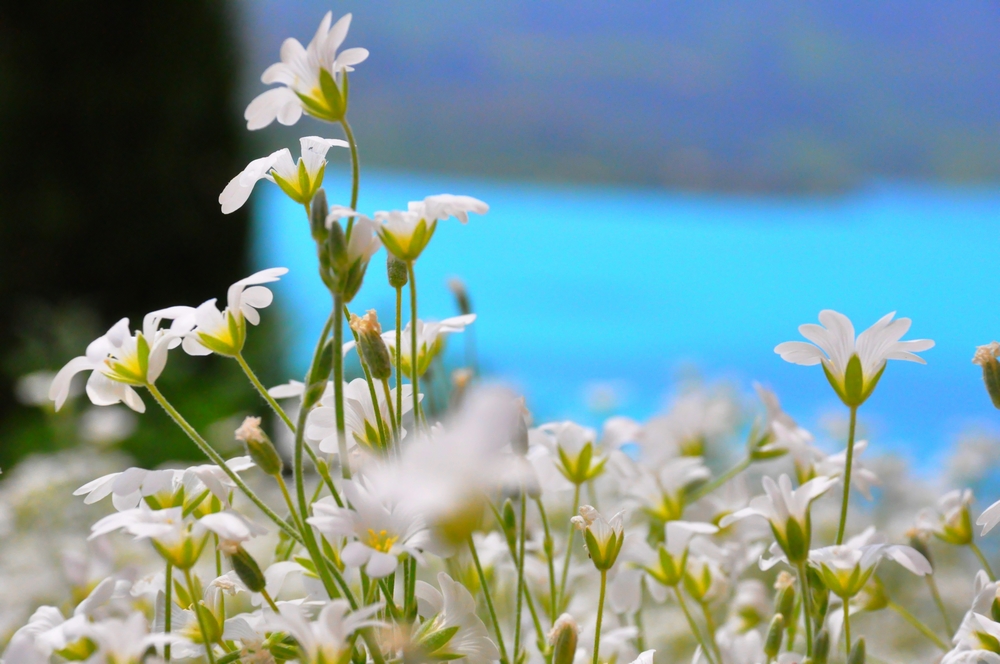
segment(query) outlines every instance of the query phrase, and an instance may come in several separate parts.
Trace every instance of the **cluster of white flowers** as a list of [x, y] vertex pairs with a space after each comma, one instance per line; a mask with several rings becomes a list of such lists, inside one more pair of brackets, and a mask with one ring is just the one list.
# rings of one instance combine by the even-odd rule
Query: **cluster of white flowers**
[[[848, 318], [829, 309], [799, 330], [810, 342], [782, 342], [774, 351], [791, 363], [819, 366], [850, 414], [849, 432], [840, 452], [825, 453], [764, 386], [756, 386], [761, 415], [747, 433], [743, 456], [726, 464], [729, 444], [743, 429], [745, 407], [732, 392], [698, 388], [680, 395], [664, 414], [643, 422], [612, 416], [599, 431], [566, 421], [534, 425], [523, 400], [504, 388], [479, 384], [471, 366], [458, 370], [450, 405], [439, 418], [424, 407], [419, 380], [443, 354], [445, 335], [460, 333], [476, 319], [465, 299], [462, 316], [435, 323], [418, 319], [415, 265], [440, 221], [489, 211], [477, 198], [443, 194], [367, 216], [357, 211], [358, 151], [348, 120], [348, 74], [369, 55], [364, 48], [341, 49], [351, 16], [333, 22], [329, 13], [307, 48], [290, 38], [261, 80], [281, 85], [257, 97], [245, 111], [249, 129], [297, 122], [303, 114], [342, 127], [346, 140], [303, 137], [299, 162], [285, 149], [251, 163], [219, 196], [224, 214], [244, 205], [257, 181], [268, 178], [303, 208], [333, 306], [304, 379], [266, 389], [242, 356], [249, 324], [257, 325], [285, 268], [266, 269], [231, 285], [222, 311], [214, 301], [153, 311], [134, 332], [124, 318], [54, 376], [47, 394], [58, 410], [72, 396], [74, 374], [90, 371], [85, 393], [96, 407], [123, 404], [142, 414], [147, 393], [211, 461], [187, 468], [110, 470], [61, 457], [42, 467], [25, 464], [0, 487], [0, 631], [6, 664], [78, 661], [113, 664], [183, 660], [213, 664], [443, 662], [522, 664], [695, 662], [745, 664], [889, 661], [1000, 662], [1000, 590], [973, 527], [972, 491], [953, 490], [934, 503], [934, 486], [895, 473], [883, 478], [882, 489], [897, 502], [889, 517], [851, 507], [852, 488], [871, 501], [880, 476], [857, 459], [869, 443], [856, 439], [857, 415], [892, 360], [916, 361], [932, 340], [901, 340], [911, 321], [888, 314], [857, 337]], [[291, 440], [290, 451], [279, 452], [257, 417], [249, 417], [235, 433], [248, 455], [225, 460], [155, 385], [174, 349], [192, 354], [232, 357], [273, 412], [278, 434]], [[400, 306], [409, 288], [409, 320], [384, 333], [374, 310], [358, 317], [348, 311], [376, 251], [387, 249], [387, 278]], [[29, 546], [18, 543], [47, 509], [90, 523], [88, 545], [75, 538]], [[323, 185], [327, 151], [336, 145], [351, 150], [353, 179], [349, 202], [330, 206]], [[37, 557], [43, 549], [62, 550], [67, 580], [14, 564], [10, 550]], [[996, 347], [976, 353], [991, 393], [1000, 388]], [[1000, 501], [979, 514], [980, 538], [1000, 523]], [[365, 377], [344, 381], [344, 357], [354, 352]], [[68, 507], [49, 494], [83, 496]], [[939, 541], [937, 566], [931, 562], [931, 537]], [[958, 603], [972, 607], [958, 623]]]

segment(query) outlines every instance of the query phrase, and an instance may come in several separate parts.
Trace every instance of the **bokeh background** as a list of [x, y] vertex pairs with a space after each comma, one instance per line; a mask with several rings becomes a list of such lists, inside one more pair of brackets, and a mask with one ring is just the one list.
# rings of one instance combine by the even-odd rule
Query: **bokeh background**
[[[372, 51], [351, 80], [351, 118], [362, 152], [361, 210], [403, 208], [408, 200], [446, 191], [481, 196], [493, 209], [467, 226], [444, 223], [419, 267], [424, 315], [439, 319], [457, 312], [445, 280], [464, 278], [478, 314], [475, 343], [484, 373], [519, 385], [539, 420], [571, 417], [594, 425], [610, 413], [644, 417], [658, 410], [665, 394], [690, 381], [722, 382], [745, 394], [755, 379], [770, 384], [804, 425], [836, 431], [840, 412], [820, 372], [784, 364], [771, 350], [827, 306], [845, 312], [863, 329], [889, 310], [915, 319], [911, 336], [937, 339], [926, 366], [893, 366], [863, 414], [866, 431], [881, 447], [926, 466], [964, 435], [991, 435], [997, 418], [970, 359], [975, 346], [1000, 335], [995, 280], [1000, 206], [1000, 4], [989, 2], [819, 0], [701, 3], [495, 2], [196, 2], [131, 6], [40, 1], [0, 3], [0, 469], [28, 455], [88, 441], [119, 446], [142, 466], [196, 455], [160, 413], [91, 415], [83, 399], [76, 403], [90, 427], [73, 434], [39, 402], [37, 371], [54, 371], [121, 316], [222, 296], [229, 283], [262, 266], [285, 265], [293, 270], [277, 289], [278, 302], [251, 337], [250, 360], [270, 385], [298, 376], [327, 304], [317, 282], [302, 213], [265, 182], [245, 209], [226, 217], [218, 211], [217, 194], [248, 161], [310, 134], [340, 137], [335, 128], [309, 120], [247, 133], [241, 111], [264, 88], [258, 78], [288, 35], [307, 43], [325, 11], [356, 14], [347, 43]], [[162, 387], [195, 424], [229, 445], [234, 420], [262, 407], [231, 362], [173, 354]], [[376, 263], [354, 307], [389, 311], [391, 294]], [[347, 204], [347, 152], [332, 153], [326, 186], [332, 201]]]

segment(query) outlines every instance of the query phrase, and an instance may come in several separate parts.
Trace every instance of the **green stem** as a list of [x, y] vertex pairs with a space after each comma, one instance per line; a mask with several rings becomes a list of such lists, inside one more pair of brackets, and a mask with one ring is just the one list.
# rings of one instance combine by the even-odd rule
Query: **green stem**
[[[353, 132], [346, 118], [342, 118], [340, 122], [350, 147], [352, 167], [352, 184], [350, 208], [356, 210], [359, 190], [360, 170], [357, 146]], [[350, 217], [348, 221], [345, 233], [345, 237], [349, 240], [353, 225], [354, 217]]]
[[930, 589], [934, 601], [942, 616], [947, 634], [954, 634], [954, 629], [940, 594], [933, 574], [927, 574], [925, 578]]
[[889, 600], [888, 606], [897, 613], [912, 626], [919, 631], [943, 651], [947, 652], [949, 648], [942, 639], [941, 639], [929, 628], [905, 608], [894, 601]]
[[398, 443], [399, 437], [399, 431], [397, 425], [397, 420], [395, 414], [395, 410], [392, 399], [391, 389], [389, 383], [388, 378], [384, 378], [381, 382], [385, 395], [389, 418], [392, 430], [392, 434], [390, 442]]
[[172, 419], [212, 462], [219, 466], [223, 471], [250, 500], [271, 520], [291, 537], [302, 544], [302, 537], [295, 529], [291, 527], [258, 497], [234, 471], [226, 464], [224, 459], [214, 450], [165, 398], [155, 385], [150, 383], [145, 386], [156, 401]]
[[845, 644], [845, 658], [849, 658], [851, 649], [851, 641], [849, 609], [849, 598], [842, 597], [844, 616]]
[[[635, 625], [637, 629], [637, 647], [639, 652], [643, 652], [646, 650], [645, 643], [645, 639], [644, 626], [642, 618], [642, 610], [641, 599], [640, 601], [640, 607], [636, 612], [634, 617]], [[640, 584], [640, 596], [642, 596], [643, 588]]]
[[280, 612], [275, 602], [271, 596], [266, 589], [261, 589], [261, 594], [270, 607], [275, 613], [275, 614], [280, 615]]
[[813, 637], [811, 617], [811, 598], [808, 584], [806, 571], [804, 563], [799, 562], [796, 566], [798, 573], [802, 598], [802, 607], [804, 622], [806, 640], [807, 656], [812, 656], [813, 650]]
[[716, 626], [707, 602], [700, 602], [706, 622], [706, 629], [709, 645], [712, 647], [718, 661], [721, 662], [722, 658], [721, 652], [716, 639]]
[[[213, 536], [215, 547], [216, 571], [216, 576], [217, 578], [222, 576], [222, 555], [219, 549], [219, 536], [215, 533]], [[225, 592], [219, 592], [219, 613], [222, 617], [222, 621], [225, 621]]]
[[415, 279], [414, 261], [409, 261], [407, 265], [411, 305], [411, 318], [410, 322], [411, 334], [411, 370], [410, 375], [412, 390], [414, 426], [415, 433], [420, 428], [420, 407], [418, 395], [418, 368], [417, 361], [418, 357], [417, 338], [417, 293]]
[[607, 570], [600, 570], [601, 578], [597, 617], [595, 631], [595, 637], [593, 651], [593, 664], [599, 664], [599, 647], [606, 590]]
[[742, 460], [723, 474], [710, 482], [706, 483], [689, 494], [688, 501], [692, 503], [706, 496], [725, 484], [737, 475], [745, 470], [752, 464], [752, 458], [748, 456]]
[[[567, 546], [561, 576], [559, 591], [559, 607], [565, 606], [565, 600], [566, 586], [571, 559], [572, 547], [575, 534], [575, 526], [570, 522], [567, 540]], [[571, 516], [576, 514], [579, 508], [580, 490], [580, 485], [576, 484], [574, 490], [574, 496], [572, 506]], [[555, 619], [555, 612], [552, 617]]]
[[402, 324], [402, 287], [396, 288], [396, 314], [395, 343], [395, 373], [397, 408], [398, 419], [397, 424], [397, 433], [401, 436], [403, 411], [401, 383], [402, 379], [401, 352]]
[[535, 501], [539, 511], [544, 531], [544, 549], [546, 556], [548, 568], [550, 599], [550, 619], [554, 625], [556, 618], [557, 605], [556, 584], [556, 578], [554, 564], [554, 559], [553, 542], [549, 525], [543, 503], [540, 497], [536, 497]]
[[[165, 578], [165, 606], [164, 633], [170, 635], [172, 627], [172, 605], [173, 583], [172, 579], [173, 575], [173, 566], [169, 561], [166, 565]], [[164, 646], [164, 657], [166, 662], [171, 662], [171, 646], [169, 643]]]
[[850, 406], [850, 418], [845, 469], [843, 478], [844, 486], [841, 512], [836, 543], [838, 545], [842, 545], [845, 532], [850, 493], [852, 468], [856, 425], [857, 406]]
[[495, 609], [487, 580], [479, 559], [472, 536], [470, 536], [467, 542], [480, 582], [497, 639], [498, 644], [501, 655], [501, 662], [509, 662], [500, 626]]
[[386, 609], [393, 621], [398, 624], [401, 621], [393, 597], [393, 592], [389, 589], [387, 580], [383, 578], [378, 580], [378, 584], [382, 591], [385, 602]]
[[676, 598], [685, 616], [693, 635], [700, 646], [709, 664], [715, 664], [713, 652], [706, 644], [696, 623], [678, 586], [674, 585], [673, 588]]
[[279, 474], [275, 475], [275, 477], [279, 485], [280, 489], [290, 513], [290, 515], [300, 531], [303, 530], [303, 525], [299, 518], [297, 510], [289, 492], [287, 485], [283, 477]]
[[996, 581], [996, 578], [988, 561], [983, 553], [974, 541], [970, 541], [969, 546], [972, 551], [976, 555], [984, 569], [987, 573], [991, 581]]
[[276, 414], [278, 415], [290, 430], [294, 433], [295, 427], [292, 421], [287, 414], [269, 393], [241, 354], [234, 355], [234, 357], [247, 377]]
[[[343, 308], [343, 297], [339, 294], [334, 294], [333, 317], [333, 367], [334, 399], [338, 445], [342, 475], [343, 479], [351, 479], [350, 465], [348, 457], [345, 427], [343, 383], [343, 358], [341, 350], [343, 343], [343, 319], [339, 314]], [[300, 418], [300, 423], [305, 421]]]
[[518, 544], [518, 552], [515, 560], [518, 575], [516, 597], [515, 628], [513, 654], [515, 661], [519, 660], [522, 614], [522, 604], [524, 588], [524, 564], [526, 533], [526, 515], [527, 495], [522, 485], [520, 499], [520, 528]]
[[202, 612], [204, 609], [196, 598], [195, 587], [189, 569], [185, 569], [184, 573], [189, 593], [193, 603], [192, 608], [195, 612], [209, 664], [215, 664], [215, 656], [212, 644], [207, 642], [208, 632], [205, 626], [204, 616]]

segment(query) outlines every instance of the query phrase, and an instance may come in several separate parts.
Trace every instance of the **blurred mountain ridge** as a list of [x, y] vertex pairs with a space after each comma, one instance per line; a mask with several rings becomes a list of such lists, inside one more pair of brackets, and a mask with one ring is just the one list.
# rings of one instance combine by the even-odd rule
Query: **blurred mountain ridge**
[[[699, 3], [495, 2], [440, 0], [411, 4], [379, 0], [363, 3], [305, 1], [293, 4], [259, 0], [245, 6], [244, 36], [251, 62], [244, 87], [246, 102], [265, 88], [256, 77], [277, 57], [282, 38], [293, 36], [307, 44], [325, 10], [355, 15], [345, 46], [366, 46], [372, 55], [352, 77], [352, 118], [366, 163], [391, 167], [537, 180], [622, 182], [684, 189], [759, 192], [838, 192], [880, 178], [988, 185], [1000, 179], [1000, 88], [996, 69], [1000, 58], [1000, 4], [993, 2], [822, 0]], [[273, 145], [305, 133], [337, 132], [308, 120], [308, 128], [268, 129], [258, 140]]]

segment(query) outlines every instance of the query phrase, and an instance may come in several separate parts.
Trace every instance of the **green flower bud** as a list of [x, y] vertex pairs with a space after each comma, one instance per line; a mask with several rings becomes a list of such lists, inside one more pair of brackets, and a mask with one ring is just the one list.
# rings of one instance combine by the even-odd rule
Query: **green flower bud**
[[776, 612], [784, 616], [791, 616], [794, 609], [796, 594], [794, 586], [785, 586], [777, 595], [775, 604]]
[[338, 220], [333, 220], [327, 229], [327, 235], [326, 246], [327, 258], [335, 273], [347, 262], [347, 240], [344, 232]]
[[846, 664], [865, 664], [866, 654], [865, 638], [859, 638], [852, 647]]
[[65, 659], [71, 661], [84, 661], [91, 657], [97, 649], [97, 644], [89, 638], [84, 637], [68, 644], [63, 648], [55, 651], [56, 654]]
[[573, 517], [571, 521], [583, 534], [588, 553], [597, 570], [606, 571], [612, 568], [616, 561], [624, 540], [624, 512], [619, 512], [608, 522], [596, 509], [589, 505], [584, 505], [579, 508], [579, 515]]
[[329, 210], [324, 188], [320, 188], [313, 197], [310, 209], [310, 228], [313, 239], [319, 244], [325, 243], [328, 235], [326, 224], [326, 220]]
[[552, 648], [552, 664], [572, 664], [576, 653], [579, 633], [579, 628], [575, 620], [569, 614], [564, 613], [557, 619], [548, 635], [548, 641]]
[[333, 365], [334, 352], [340, 353], [341, 349], [334, 349], [332, 340], [329, 340], [325, 345], [316, 361], [310, 369], [302, 403], [303, 408], [310, 408], [320, 400], [326, 387]]
[[373, 379], [381, 381], [390, 378], [392, 371], [392, 362], [389, 351], [381, 335], [382, 331], [378, 320], [376, 311], [371, 309], [362, 317], [351, 314], [350, 327], [357, 334], [359, 352], [369, 370]]
[[784, 631], [784, 620], [782, 614], [774, 614], [770, 624], [765, 641], [764, 651], [768, 658], [772, 659], [776, 657], [780, 649]]
[[830, 647], [830, 638], [827, 630], [824, 628], [817, 633], [814, 641], [813, 654], [813, 662], [816, 664], [827, 664]]
[[266, 585], [265, 577], [258, 564], [255, 560], [243, 547], [239, 546], [234, 553], [230, 555], [230, 561], [234, 570], [239, 578], [247, 587], [252, 592], [258, 593], [264, 590]]
[[256, 417], [247, 417], [235, 433], [236, 439], [244, 442], [248, 454], [256, 465], [265, 473], [272, 476], [277, 476], [281, 474], [283, 467], [282, 460], [270, 439], [260, 426], [262, 418]]
[[392, 255], [388, 253], [387, 258], [387, 273], [389, 285], [394, 288], [398, 289], [404, 287], [408, 281], [408, 272], [406, 263], [396, 258]]
[[994, 406], [1000, 410], [1000, 363], [997, 359], [1000, 354], [1000, 343], [994, 341], [989, 344], [977, 348], [972, 363], [982, 366], [984, 383]]
[[514, 509], [511, 501], [508, 497], [503, 504], [501, 513], [504, 533], [510, 547], [513, 549], [516, 541], [516, 518]]

